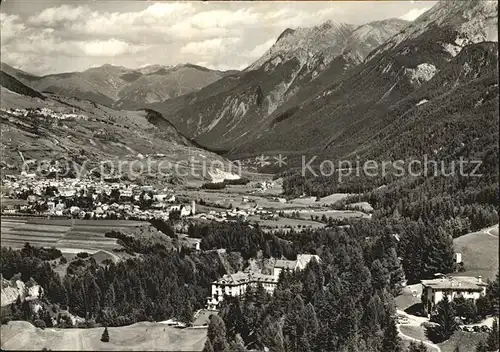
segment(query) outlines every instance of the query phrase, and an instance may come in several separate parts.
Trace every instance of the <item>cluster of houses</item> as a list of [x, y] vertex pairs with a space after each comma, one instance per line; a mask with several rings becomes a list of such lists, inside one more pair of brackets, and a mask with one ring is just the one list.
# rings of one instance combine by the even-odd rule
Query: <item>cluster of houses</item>
[[[118, 180], [98, 180], [90, 178], [61, 178], [57, 179], [41, 178], [23, 171], [20, 176], [6, 175], [3, 181], [4, 187], [10, 190], [10, 197], [25, 200], [24, 203], [10, 205], [3, 207], [2, 212], [6, 214], [27, 213], [34, 213], [39, 215], [64, 216], [92, 219], [137, 219], [141, 220], [156, 219], [168, 219], [172, 212], [178, 212], [180, 217], [190, 217], [218, 222], [235, 221], [246, 221], [248, 216], [259, 215], [264, 218], [271, 217], [277, 218], [277, 214], [251, 203], [247, 196], [243, 196], [242, 202], [245, 206], [238, 208], [212, 210], [207, 213], [196, 214], [195, 201], [183, 205], [169, 188], [157, 189], [150, 185], [139, 185], [132, 182], [125, 182]], [[83, 205], [81, 201], [82, 197], [86, 199]]]
[[319, 256], [307, 254], [298, 254], [296, 260], [275, 260], [272, 269], [272, 274], [264, 274], [260, 272], [246, 271], [242, 271], [232, 274], [227, 274], [212, 283], [211, 288], [211, 296], [207, 298], [207, 309], [216, 310], [225, 297], [223, 296], [232, 296], [234, 297], [243, 295], [250, 286], [255, 287], [260, 284], [269, 294], [273, 294], [277, 284], [280, 275], [282, 271], [290, 271], [303, 270], [306, 266], [313, 258], [319, 262], [320, 260]]
[[80, 114], [70, 113], [65, 113], [54, 111], [48, 108], [43, 107], [45, 108], [28, 109], [8, 108], [10, 109], [0, 108], [0, 111], [4, 112], [11, 115], [28, 117], [29, 116], [38, 116], [51, 117], [60, 120], [88, 120], [88, 116]]
[[268, 181], [269, 180], [265, 181], [259, 182], [256, 184], [256, 188], [261, 190], [264, 191], [268, 189], [273, 188], [275, 184], [274, 183], [273, 181]]
[[[179, 212], [180, 217], [195, 215], [195, 201], [190, 204], [178, 204], [175, 194], [167, 189], [157, 190], [150, 186], [142, 186], [132, 183], [108, 183], [101, 180], [64, 178], [57, 180], [10, 176], [5, 178], [4, 186], [10, 190], [12, 198], [25, 199], [25, 203], [6, 206], [2, 211], [7, 214], [34, 212], [54, 216], [66, 216], [95, 219], [118, 218], [127, 219], [131, 218], [145, 220], [154, 218], [161, 219], [168, 219], [171, 212]], [[77, 199], [86, 198], [85, 206], [81, 206]], [[146, 202], [148, 207], [143, 207]]]
[[225, 210], [218, 211], [212, 210], [207, 213], [201, 213], [193, 216], [196, 218], [207, 220], [216, 221], [216, 222], [235, 221], [239, 220], [243, 221], [247, 220], [248, 216], [258, 215], [263, 216], [272, 216], [273, 212], [266, 210], [256, 205], [252, 207], [246, 207], [245, 209], [233, 208]]

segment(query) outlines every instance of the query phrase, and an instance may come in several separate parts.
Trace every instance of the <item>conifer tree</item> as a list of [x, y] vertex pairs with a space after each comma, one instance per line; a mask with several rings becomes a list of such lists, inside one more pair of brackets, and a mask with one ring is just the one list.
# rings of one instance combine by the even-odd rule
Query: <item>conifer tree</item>
[[477, 344], [475, 352], [488, 352], [486, 346], [483, 341], [481, 341]]
[[412, 341], [409, 346], [408, 351], [409, 352], [427, 352], [428, 350], [424, 343], [421, 341], [418, 345], [416, 342]]
[[489, 351], [498, 351], [500, 347], [499, 336], [498, 318], [495, 318], [493, 321], [492, 329], [488, 336], [487, 342], [486, 343], [488, 352]]
[[109, 342], [109, 335], [107, 327], [106, 326], [101, 337], [101, 341], [104, 342]]
[[209, 339], [206, 340], [203, 350], [201, 351], [204, 352], [214, 352], [214, 350], [211, 343]]
[[214, 352], [219, 352], [228, 351], [228, 347], [226, 339], [226, 328], [223, 321], [220, 317], [216, 315], [211, 315], [210, 322], [208, 328], [207, 334], [207, 338], [210, 343], [212, 347]]
[[436, 314], [431, 317], [431, 321], [437, 323], [437, 325], [432, 327], [428, 328], [427, 332], [430, 339], [434, 342], [441, 342], [450, 338], [455, 331], [458, 327], [458, 326], [455, 320], [455, 311], [453, 305], [449, 300], [448, 295], [444, 295], [443, 299], [437, 304], [436, 309]]
[[389, 317], [384, 333], [382, 343], [382, 350], [385, 352], [402, 352], [401, 342], [401, 338], [399, 336], [395, 321], [392, 317]]

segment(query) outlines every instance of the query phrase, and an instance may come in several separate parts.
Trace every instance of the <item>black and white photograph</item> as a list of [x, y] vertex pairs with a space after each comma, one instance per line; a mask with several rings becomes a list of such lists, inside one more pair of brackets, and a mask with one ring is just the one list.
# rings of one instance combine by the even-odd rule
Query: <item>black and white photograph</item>
[[0, 125], [1, 351], [356, 352], [499, 352], [499, 106], [498, 1], [493, 0], [382, 1], [268, 1], [6, 0], [0, 1]]

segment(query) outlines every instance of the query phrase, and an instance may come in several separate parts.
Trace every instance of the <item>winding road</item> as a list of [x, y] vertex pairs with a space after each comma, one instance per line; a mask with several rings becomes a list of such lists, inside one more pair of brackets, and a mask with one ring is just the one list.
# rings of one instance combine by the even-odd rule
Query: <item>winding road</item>
[[[413, 337], [407, 335], [403, 333], [400, 329], [401, 324], [397, 324], [397, 329], [401, 338], [405, 340], [414, 341], [418, 343], [422, 342], [431, 349], [431, 352], [441, 352], [441, 348], [439, 346], [428, 341], [417, 339]], [[408, 318], [409, 322], [410, 323], [405, 325], [420, 327], [422, 323], [429, 321], [424, 317], [419, 317], [412, 315], [408, 314], [403, 311], [398, 309], [397, 312], [398, 315]]]
[[[499, 225], [498, 224], [496, 225], [491, 227], [483, 230], [483, 232], [490, 236], [497, 238], [499, 237], [498, 234], [499, 229]], [[493, 234], [492, 231], [495, 230], [496, 228], [497, 235]]]
[[414, 341], [418, 343], [423, 342], [423, 344], [430, 348], [432, 350], [429, 352], [442, 352], [441, 348], [437, 345], [430, 342], [425, 341], [413, 338], [413, 337], [406, 335], [400, 330], [400, 326], [398, 324], [397, 329], [402, 339], [407, 340]]

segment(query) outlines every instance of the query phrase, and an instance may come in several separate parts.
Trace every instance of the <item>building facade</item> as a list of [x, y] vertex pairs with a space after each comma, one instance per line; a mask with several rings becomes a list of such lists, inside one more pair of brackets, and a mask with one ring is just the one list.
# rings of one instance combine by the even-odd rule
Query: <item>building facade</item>
[[288, 271], [303, 270], [314, 257], [319, 263], [320, 259], [317, 255], [299, 254], [296, 260], [276, 260], [272, 270], [272, 275], [266, 275], [261, 273], [245, 272], [238, 272], [234, 274], [226, 274], [220, 279], [213, 282], [211, 289], [211, 296], [207, 298], [207, 309], [217, 309], [220, 302], [222, 302], [225, 295], [234, 297], [243, 295], [249, 286], [256, 287], [259, 283], [269, 294], [273, 294], [278, 282], [279, 276], [282, 271]]
[[217, 309], [219, 305], [223, 300], [225, 296], [232, 296], [234, 297], [243, 295], [249, 286], [256, 287], [260, 283], [268, 293], [272, 294], [273, 293], [277, 283], [277, 279], [272, 275], [266, 275], [258, 273], [250, 273], [238, 272], [234, 274], [226, 274], [220, 279], [212, 283], [211, 296], [207, 300], [207, 309]]
[[451, 301], [460, 296], [466, 299], [472, 299], [476, 300], [486, 294], [486, 284], [483, 282], [481, 277], [473, 277], [463, 276], [447, 277], [443, 276], [439, 278], [431, 280], [422, 280], [422, 302], [424, 306], [424, 312], [428, 315], [433, 312], [438, 302], [441, 301], [446, 294], [449, 300]]

